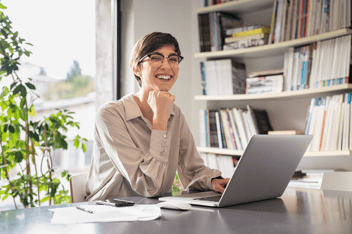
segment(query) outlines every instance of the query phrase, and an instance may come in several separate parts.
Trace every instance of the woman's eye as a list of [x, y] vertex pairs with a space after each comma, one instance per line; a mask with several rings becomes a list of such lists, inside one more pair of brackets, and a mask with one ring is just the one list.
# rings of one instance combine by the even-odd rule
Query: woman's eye
[[162, 60], [162, 57], [160, 56], [153, 56], [152, 55], [151, 60], [157, 61]]
[[169, 61], [173, 62], [177, 62], [178, 61], [177, 57], [171, 57], [170, 56]]

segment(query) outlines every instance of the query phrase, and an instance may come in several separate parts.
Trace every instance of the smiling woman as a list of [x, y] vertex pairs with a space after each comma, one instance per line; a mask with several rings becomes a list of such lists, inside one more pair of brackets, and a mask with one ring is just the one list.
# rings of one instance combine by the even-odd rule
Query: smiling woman
[[130, 64], [140, 88], [138, 93], [125, 96], [119, 100], [104, 104], [98, 111], [96, 117], [95, 145], [96, 149], [89, 172], [87, 187], [87, 200], [97, 200], [131, 196], [140, 195], [148, 197], [160, 196], [171, 191], [176, 172], [184, 188], [190, 188], [200, 190], [213, 190], [222, 192], [229, 179], [222, 179], [220, 171], [211, 169], [205, 166], [197, 151], [191, 132], [180, 109], [174, 103], [176, 97], [169, 92], [177, 80], [180, 67], [179, 65], [183, 58], [177, 41], [171, 34], [158, 32], [154, 32], [145, 36], [137, 42], [132, 52]]

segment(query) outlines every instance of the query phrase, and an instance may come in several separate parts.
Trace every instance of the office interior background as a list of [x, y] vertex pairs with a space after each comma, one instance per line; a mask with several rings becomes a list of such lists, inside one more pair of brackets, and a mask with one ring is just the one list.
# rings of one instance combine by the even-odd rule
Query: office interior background
[[[13, 12], [20, 8], [38, 8], [43, 13], [38, 22], [46, 20], [46, 7], [51, 9], [55, 6], [64, 5], [57, 17], [71, 17], [70, 25], [75, 25], [79, 20], [85, 28], [80, 31], [86, 38], [80, 38], [81, 42], [90, 41], [86, 48], [80, 48], [80, 41], [74, 40], [76, 32], [72, 32], [68, 40], [61, 41], [53, 39], [50, 46], [46, 48], [47, 53], [59, 53], [60, 48], [68, 47], [63, 42], [76, 45], [68, 51], [67, 61], [61, 60], [67, 65], [64, 69], [64, 75], [58, 78], [43, 72], [42, 65], [27, 60], [23, 64], [29, 64], [27, 68], [23, 68], [22, 72], [38, 76], [38, 87], [43, 79], [49, 80], [55, 85], [61, 79], [66, 79], [66, 74], [75, 65], [71, 54], [77, 53], [82, 57], [89, 57], [93, 63], [85, 67], [81, 61], [82, 75], [94, 83], [94, 89], [90, 89], [85, 93], [64, 99], [54, 98], [37, 104], [38, 117], [46, 115], [56, 108], [68, 108], [76, 113], [75, 120], [81, 123], [81, 130], [68, 133], [71, 138], [78, 133], [88, 139], [86, 154], [74, 149], [72, 142], [67, 152], [57, 152], [56, 163], [58, 170], [64, 168], [70, 170], [72, 174], [84, 172], [88, 170], [91, 157], [94, 126], [94, 111], [104, 103], [111, 101], [130, 93], [135, 93], [139, 89], [129, 65], [129, 58], [134, 44], [142, 37], [151, 32], [157, 31], [171, 33], [178, 40], [184, 59], [181, 65], [178, 80], [170, 92], [176, 96], [176, 103], [181, 109], [184, 114], [194, 136], [196, 144], [199, 145], [200, 138], [199, 131], [199, 110], [223, 107], [232, 107], [245, 108], [248, 102], [244, 100], [234, 101], [215, 101], [207, 102], [193, 99], [197, 95], [202, 95], [200, 60], [205, 62], [206, 58], [198, 58], [194, 56], [199, 52], [199, 43], [198, 20], [195, 10], [203, 7], [204, 0], [94, 0], [85, 1], [73, 0], [64, 2], [55, 0], [52, 6], [44, 1], [31, 1], [31, 5], [25, 6], [23, 1], [9, 0], [2, 0], [3, 4], [7, 5], [9, 18]], [[277, 99], [251, 100], [250, 104], [255, 108], [265, 109], [268, 113], [274, 130], [304, 130], [307, 108], [311, 97], [289, 98]], [[352, 171], [351, 155], [342, 156], [304, 157], [298, 169], [335, 169]], [[247, 64], [247, 73], [256, 71], [278, 69], [283, 67], [284, 54], [264, 58], [240, 58], [239, 61]], [[270, 25], [273, 7], [268, 7], [241, 15], [245, 25], [258, 24]], [[27, 24], [31, 31], [45, 38], [48, 33], [48, 29], [44, 30], [36, 27], [40, 24], [31, 23], [31, 17], [23, 15], [13, 19], [13, 28], [22, 24]], [[63, 31], [57, 33], [65, 35], [65, 27], [52, 26]], [[43, 81], [43, 86], [48, 87], [48, 83]], [[89, 70], [88, 66], [96, 68]], [[34, 47], [41, 46], [34, 43]]]

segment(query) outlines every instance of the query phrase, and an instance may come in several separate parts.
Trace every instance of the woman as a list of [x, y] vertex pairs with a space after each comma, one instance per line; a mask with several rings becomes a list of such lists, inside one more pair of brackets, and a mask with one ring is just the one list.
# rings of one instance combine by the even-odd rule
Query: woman
[[95, 137], [95, 150], [88, 176], [87, 189], [87, 200], [107, 199], [140, 195], [148, 197], [158, 196], [171, 192], [172, 186], [176, 171], [184, 188], [188, 188], [200, 190], [208, 190], [212, 189], [222, 193], [229, 179], [222, 179], [220, 171], [211, 169], [205, 166], [196, 149], [193, 137], [183, 115], [178, 107], [174, 103], [176, 97], [169, 92], [178, 77], [179, 65], [183, 58], [177, 41], [171, 34], [155, 32], [145, 36], [137, 42], [132, 52], [130, 64], [140, 88], [139, 92], [133, 95], [128, 95], [118, 100], [103, 105], [98, 111], [96, 116]]

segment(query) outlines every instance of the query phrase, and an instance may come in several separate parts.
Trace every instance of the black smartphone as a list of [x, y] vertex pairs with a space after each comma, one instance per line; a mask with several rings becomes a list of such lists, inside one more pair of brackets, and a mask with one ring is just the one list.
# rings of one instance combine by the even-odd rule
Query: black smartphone
[[134, 204], [134, 202], [118, 199], [108, 199], [110, 200], [101, 201], [97, 201], [94, 203], [101, 205], [106, 205], [118, 207], [131, 206], [135, 205]]
[[113, 202], [119, 206], [133, 206], [135, 203], [131, 201], [123, 200], [114, 198], [113, 200], [112, 198], [112, 202]]

